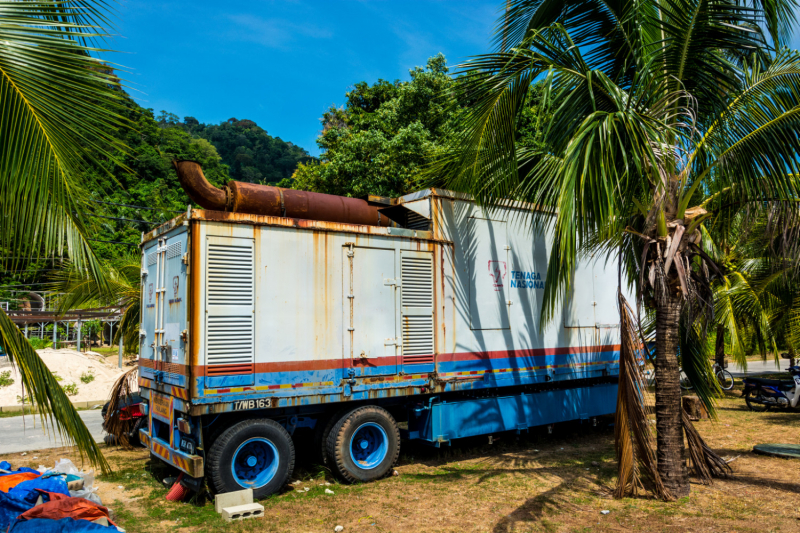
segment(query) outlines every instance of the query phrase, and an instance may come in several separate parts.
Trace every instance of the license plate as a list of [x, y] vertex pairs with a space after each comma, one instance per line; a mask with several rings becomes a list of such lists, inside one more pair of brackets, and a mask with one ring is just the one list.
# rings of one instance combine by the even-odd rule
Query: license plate
[[195, 454], [195, 445], [193, 441], [182, 437], [180, 441], [179, 449], [184, 452], [191, 455]]
[[172, 397], [156, 393], [152, 395], [151, 410], [153, 415], [166, 422], [171, 424], [172, 404]]
[[264, 409], [271, 407], [271, 403], [269, 399], [256, 399], [252, 400], [243, 400], [234, 402], [234, 410]]

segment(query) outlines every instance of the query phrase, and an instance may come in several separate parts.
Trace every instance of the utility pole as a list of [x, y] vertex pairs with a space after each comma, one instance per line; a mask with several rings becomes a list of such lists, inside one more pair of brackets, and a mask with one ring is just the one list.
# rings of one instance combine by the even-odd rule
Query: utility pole
[[54, 320], [53, 339], [53, 348], [57, 350], [57, 332], [58, 322]]
[[79, 319], [76, 323], [76, 328], [77, 336], [76, 334], [77, 344], [77, 351], [80, 352], [81, 350], [81, 331], [82, 325]]
[[123, 367], [123, 337], [120, 333], [119, 345], [118, 358], [118, 365], [120, 369]]
[[28, 324], [26, 321], [24, 333], [25, 334], [25, 338], [28, 339]]

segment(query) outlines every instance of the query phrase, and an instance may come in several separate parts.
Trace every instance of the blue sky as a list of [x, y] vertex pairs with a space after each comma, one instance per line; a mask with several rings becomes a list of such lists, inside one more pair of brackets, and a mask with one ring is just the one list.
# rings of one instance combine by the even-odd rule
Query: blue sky
[[[317, 156], [319, 151], [314, 142], [320, 129], [319, 117], [330, 105], [342, 105], [345, 91], [358, 81], [406, 79], [409, 68], [424, 65], [428, 57], [443, 52], [451, 65], [488, 50], [496, 17], [504, 1], [412, 0], [229, 0], [225, 2], [206, 0], [185, 1], [128, 0], [119, 6], [118, 37], [110, 44], [124, 54], [115, 54], [115, 61], [128, 69], [127, 77], [133, 97], [145, 107], [172, 112], [180, 117], [193, 116], [202, 122], [217, 123], [232, 117], [252, 119], [273, 135], [302, 146]], [[793, 48], [800, 48], [800, 29], [793, 39]]]
[[428, 57], [443, 52], [451, 64], [488, 50], [500, 0], [465, 2], [456, 1], [322, 0], [309, 1], [231, 0], [225, 2], [201, 0], [185, 1], [128, 0], [119, 6], [118, 37], [110, 45], [123, 54], [115, 54], [114, 60], [127, 68], [131, 95], [144, 107], [173, 112], [180, 117], [193, 116], [202, 122], [217, 123], [232, 117], [252, 119], [271, 134], [301, 146], [317, 156], [315, 140], [320, 129], [319, 117], [331, 105], [342, 105], [345, 92], [357, 81], [408, 79], [408, 69], [424, 65]]

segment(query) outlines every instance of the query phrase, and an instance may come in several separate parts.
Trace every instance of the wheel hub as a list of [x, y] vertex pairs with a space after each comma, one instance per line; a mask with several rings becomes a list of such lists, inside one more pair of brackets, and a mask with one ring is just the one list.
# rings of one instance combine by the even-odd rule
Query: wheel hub
[[353, 434], [350, 441], [350, 455], [352, 460], [358, 467], [366, 470], [375, 468], [382, 463], [388, 452], [389, 444], [388, 437], [384, 429], [378, 424], [372, 422], [368, 422], [360, 426]]
[[270, 482], [278, 470], [279, 458], [277, 449], [271, 441], [263, 438], [254, 438], [246, 441], [240, 445], [234, 453], [231, 468], [234, 479], [241, 486], [255, 489], [263, 486]]

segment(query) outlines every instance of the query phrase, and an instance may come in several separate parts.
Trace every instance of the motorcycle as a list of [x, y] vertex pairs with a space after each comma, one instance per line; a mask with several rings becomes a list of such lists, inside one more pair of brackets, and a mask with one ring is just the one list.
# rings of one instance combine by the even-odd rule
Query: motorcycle
[[[147, 424], [147, 417], [142, 411], [141, 407], [143, 399], [138, 393], [133, 393], [123, 399], [119, 407], [119, 419], [126, 424], [128, 441], [134, 446], [140, 445], [139, 436], [139, 429], [143, 427]], [[111, 444], [115, 442], [114, 438], [110, 433], [109, 421], [110, 419], [108, 411], [111, 403], [107, 402], [103, 407], [101, 413], [103, 420], [103, 430], [110, 434], [106, 438], [108, 439], [107, 443]]]
[[800, 402], [800, 366], [792, 366], [787, 369], [793, 380], [778, 380], [750, 377], [744, 379], [744, 388], [742, 394], [749, 409], [758, 412], [764, 412], [769, 410], [773, 407], [785, 408], [796, 408]]

